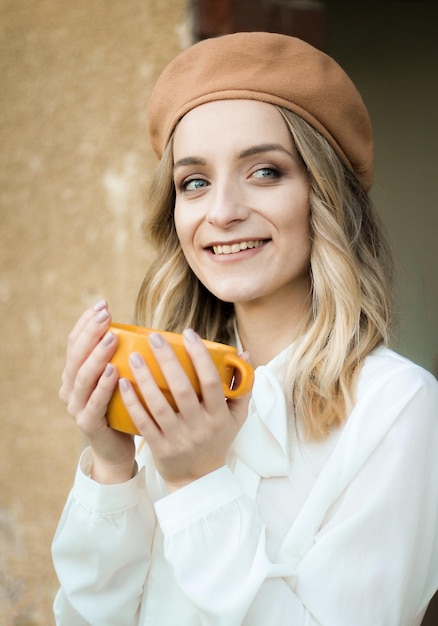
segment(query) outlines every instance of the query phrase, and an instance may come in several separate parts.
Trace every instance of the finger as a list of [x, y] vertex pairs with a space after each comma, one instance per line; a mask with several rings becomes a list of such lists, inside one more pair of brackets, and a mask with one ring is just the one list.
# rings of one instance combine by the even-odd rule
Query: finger
[[248, 416], [248, 411], [250, 396], [248, 393], [247, 395], [227, 400], [227, 404], [230, 412], [239, 430], [243, 424], [246, 420]]
[[100, 312], [108, 309], [108, 304], [106, 300], [102, 299], [94, 305], [86, 310], [78, 319], [69, 336], [72, 340], [74, 342], [77, 337], [81, 332], [90, 319]]
[[68, 338], [68, 346], [67, 351], [68, 355], [73, 354], [80, 351], [81, 346], [87, 341], [87, 338], [96, 338], [100, 339], [106, 327], [108, 327], [111, 320], [111, 316], [107, 308], [105, 307], [96, 311], [90, 310], [86, 311], [84, 315], [80, 318]]
[[62, 377], [62, 381], [65, 392], [68, 393], [72, 390], [77, 374], [79, 370], [106, 332], [111, 322], [111, 316], [108, 309], [104, 308], [94, 313], [81, 327], [80, 333], [70, 337], [67, 352], [67, 358]]
[[117, 370], [113, 365], [108, 363], [95, 388], [91, 394], [86, 405], [82, 411], [78, 413], [75, 419], [78, 426], [87, 436], [93, 435], [99, 430], [109, 428], [106, 418], [107, 406], [114, 392], [119, 377]]
[[[168, 431], [171, 425], [175, 420], [175, 412], [164, 394], [157, 383], [151, 371], [140, 354], [132, 353], [129, 360], [132, 372], [137, 385], [143, 399], [148, 409], [149, 413], [162, 431]], [[136, 411], [136, 416], [141, 417], [140, 411]]]
[[165, 379], [179, 412], [186, 420], [190, 420], [196, 417], [196, 412], [199, 408], [199, 399], [193, 385], [171, 346], [160, 333], [152, 333], [149, 338], [149, 342], [157, 362]]
[[94, 349], [79, 369], [72, 384], [72, 389], [69, 394], [67, 389], [63, 389], [67, 399], [68, 409], [71, 414], [75, 415], [81, 411], [89, 401], [91, 395], [104, 371], [110, 359], [116, 350], [118, 342], [118, 338], [112, 333], [108, 332]]
[[132, 384], [128, 379], [123, 378], [119, 380], [119, 387], [123, 402], [130, 416], [138, 430], [151, 447], [156, 439], [161, 437], [161, 428], [149, 412], [145, 409], [138, 396]]
[[218, 413], [217, 408], [222, 406], [225, 402], [223, 388], [219, 373], [209, 353], [207, 348], [197, 333], [191, 329], [187, 329], [183, 333], [186, 349], [191, 359], [199, 380], [203, 402], [207, 412], [213, 415]]

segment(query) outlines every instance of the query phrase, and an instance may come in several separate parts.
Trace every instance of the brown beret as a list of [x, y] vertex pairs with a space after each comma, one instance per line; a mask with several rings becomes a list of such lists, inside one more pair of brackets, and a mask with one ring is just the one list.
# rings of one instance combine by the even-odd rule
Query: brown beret
[[148, 124], [151, 143], [156, 154], [160, 157], [178, 121], [188, 112], [199, 105], [216, 100], [241, 99], [257, 100], [284, 107], [301, 116], [325, 137], [345, 164], [359, 177], [365, 190], [370, 190], [373, 178], [373, 136], [368, 112], [358, 91], [343, 69], [330, 57], [299, 39], [274, 33], [250, 32], [232, 34], [201, 41], [179, 54], [164, 70], [153, 89], [148, 110]]

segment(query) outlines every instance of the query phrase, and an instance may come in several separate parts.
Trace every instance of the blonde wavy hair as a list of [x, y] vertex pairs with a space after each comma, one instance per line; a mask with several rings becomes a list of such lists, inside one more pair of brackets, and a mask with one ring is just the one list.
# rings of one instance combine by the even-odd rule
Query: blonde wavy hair
[[[373, 209], [370, 199], [355, 175], [341, 161], [325, 138], [299, 116], [281, 107], [277, 107], [289, 128], [298, 151], [307, 170], [310, 187], [310, 220], [312, 247], [310, 263], [311, 295], [307, 312], [302, 321], [300, 332], [284, 381], [286, 398], [301, 423], [308, 438], [319, 439], [345, 420], [355, 401], [356, 379], [365, 358], [378, 344], [388, 343], [391, 317], [391, 298], [393, 265], [390, 250], [381, 224]], [[180, 247], [173, 219], [175, 196], [172, 173], [172, 139], [168, 144], [152, 181], [144, 230], [158, 252], [156, 258], [148, 270], [139, 292], [136, 308], [137, 324], [179, 332], [188, 327], [194, 328], [205, 339], [235, 344], [233, 305], [219, 300], [204, 287], [190, 269]]]

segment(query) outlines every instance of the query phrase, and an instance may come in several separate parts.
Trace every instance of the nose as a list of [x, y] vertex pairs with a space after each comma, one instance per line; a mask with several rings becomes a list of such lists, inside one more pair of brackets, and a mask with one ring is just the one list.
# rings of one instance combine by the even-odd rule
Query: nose
[[224, 180], [222, 181], [217, 181], [210, 195], [210, 204], [207, 211], [206, 219], [209, 223], [224, 229], [231, 227], [234, 223], [244, 221], [248, 216], [250, 210], [245, 200], [243, 192], [238, 182], [230, 180]]

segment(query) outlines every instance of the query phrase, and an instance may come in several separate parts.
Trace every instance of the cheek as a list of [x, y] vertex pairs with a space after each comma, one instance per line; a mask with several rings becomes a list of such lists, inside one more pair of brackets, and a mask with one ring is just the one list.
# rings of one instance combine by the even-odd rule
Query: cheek
[[174, 219], [175, 229], [179, 240], [182, 246], [185, 239], [187, 230], [187, 226], [186, 222], [182, 218], [182, 213], [177, 204], [176, 203], [174, 211]]
[[307, 203], [305, 204], [300, 211], [297, 212], [293, 220], [283, 224], [284, 232], [287, 232], [287, 237], [291, 251], [300, 258], [300, 262], [305, 266], [309, 267], [312, 248], [312, 232], [310, 222], [310, 209]]
[[173, 216], [175, 228], [178, 238], [179, 239], [181, 239], [181, 235], [182, 231], [181, 222], [179, 212], [176, 205], [174, 209], [174, 216]]
[[296, 204], [294, 210], [290, 211], [290, 207], [288, 210], [288, 214], [283, 221], [283, 226], [284, 230], [289, 232], [291, 236], [301, 239], [304, 245], [310, 245], [311, 237], [310, 212], [310, 205], [307, 197], [302, 199], [302, 202]]
[[193, 239], [195, 232], [195, 226], [189, 218], [187, 214], [179, 208], [176, 203], [174, 214], [174, 221], [176, 233], [185, 257], [190, 256], [190, 253], [193, 248]]

